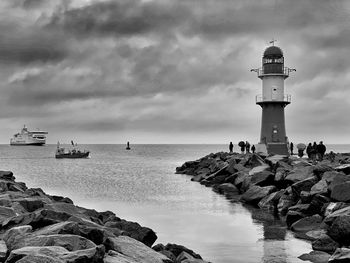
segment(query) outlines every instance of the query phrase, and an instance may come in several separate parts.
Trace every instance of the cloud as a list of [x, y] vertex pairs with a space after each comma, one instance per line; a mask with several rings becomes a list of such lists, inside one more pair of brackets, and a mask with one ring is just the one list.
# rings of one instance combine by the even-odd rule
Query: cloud
[[34, 32], [27, 33], [21, 32], [13, 32], [10, 34], [7, 32], [2, 31], [0, 37], [0, 63], [14, 63], [27, 64], [35, 62], [40, 62], [44, 63], [49, 62], [55, 62], [63, 60], [67, 55], [67, 51], [65, 47], [65, 40], [55, 35], [48, 32], [44, 32], [37, 30]]
[[[218, 1], [204, 0], [102, 1], [53, 1], [15, 0], [0, 3], [0, 78], [4, 80], [0, 85], [2, 92], [0, 100], [0, 121], [21, 125], [27, 118], [43, 128], [85, 131], [103, 132], [136, 134], [144, 139], [153, 133], [176, 142], [182, 142], [183, 136], [209, 137], [204, 141], [219, 142], [232, 136], [254, 140], [259, 137], [261, 110], [254, 102], [255, 95], [261, 93], [261, 81], [249, 69], [261, 67], [261, 57], [271, 37], [277, 38], [277, 44], [284, 50], [286, 66], [298, 69], [285, 81], [286, 93], [292, 93], [292, 104], [286, 107], [286, 125], [290, 137], [306, 138], [315, 134], [314, 129], [327, 132], [328, 138], [340, 138], [340, 131], [333, 132], [330, 127], [342, 127], [338, 130], [348, 131], [344, 115], [338, 113], [347, 111], [350, 95], [347, 87], [350, 80], [350, 58], [348, 54], [350, 5], [345, 1], [262, 0], [258, 2], [252, 0]], [[110, 135], [106, 134], [106, 138], [116, 138]]]
[[62, 27], [65, 31], [82, 36], [101, 35], [125, 35], [142, 34], [163, 29], [166, 30], [178, 24], [184, 17], [188, 17], [189, 10], [177, 4], [171, 4], [168, 0], [163, 3], [158, 1], [144, 2], [137, 0], [130, 1], [116, 1], [96, 2], [87, 6], [71, 9], [53, 16], [49, 27]]

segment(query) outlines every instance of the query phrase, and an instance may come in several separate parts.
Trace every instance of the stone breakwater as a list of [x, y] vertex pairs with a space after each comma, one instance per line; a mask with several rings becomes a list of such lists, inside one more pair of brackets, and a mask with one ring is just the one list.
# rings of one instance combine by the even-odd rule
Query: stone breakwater
[[127, 221], [118, 217], [112, 211], [99, 212], [74, 205], [71, 199], [65, 197], [49, 195], [39, 188], [27, 188], [24, 182], [16, 182], [12, 172], [8, 171], [0, 171], [0, 262], [13, 263], [13, 262], [24, 263], [128, 263], [205, 263], [198, 254], [183, 246], [174, 244], [158, 244], [150, 248], [157, 239], [156, 233], [152, 229], [141, 226], [137, 223]]
[[212, 187], [214, 191], [223, 194], [231, 200], [238, 201], [253, 205], [279, 216], [285, 221], [288, 228], [295, 233], [296, 237], [311, 240], [313, 250], [308, 254], [300, 255], [300, 259], [315, 262], [350, 262], [350, 154], [336, 154], [335, 158], [326, 155], [323, 161], [313, 164], [306, 159], [294, 157], [288, 157], [276, 155], [270, 156], [264, 156], [256, 154], [244, 154], [220, 152], [210, 154], [198, 160], [186, 162], [180, 167], [176, 167], [176, 173], [191, 175], [193, 181], [199, 182], [205, 186]]

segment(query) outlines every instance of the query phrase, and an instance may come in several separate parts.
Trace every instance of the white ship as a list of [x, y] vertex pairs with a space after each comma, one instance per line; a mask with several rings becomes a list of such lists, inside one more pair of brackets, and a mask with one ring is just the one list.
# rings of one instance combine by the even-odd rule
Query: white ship
[[44, 131], [36, 130], [38, 131], [28, 131], [27, 126], [26, 128], [25, 124], [20, 133], [16, 133], [10, 141], [10, 145], [39, 145], [37, 146], [45, 145], [46, 141], [46, 134], [48, 134], [48, 132]]

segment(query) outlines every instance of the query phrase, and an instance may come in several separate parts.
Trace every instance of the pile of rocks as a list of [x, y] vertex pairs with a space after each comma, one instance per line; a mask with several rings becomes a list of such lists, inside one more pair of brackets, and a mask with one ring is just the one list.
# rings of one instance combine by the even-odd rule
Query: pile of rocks
[[24, 263], [45, 263], [49, 262], [56, 263], [98, 263], [102, 262], [109, 263], [188, 263], [192, 262], [205, 263], [200, 256], [185, 247], [173, 244], [164, 245], [159, 244], [151, 248], [157, 237], [152, 229], [141, 226], [137, 223], [124, 220], [118, 217], [111, 211], [99, 212], [74, 205], [70, 198], [45, 194], [43, 190], [39, 189], [27, 188], [24, 182], [16, 182], [12, 172], [0, 170], [0, 262], [11, 263], [15, 262]]
[[210, 154], [198, 160], [184, 163], [181, 167], [176, 168], [176, 173], [192, 175], [192, 180], [211, 187], [216, 191], [234, 200], [238, 200], [267, 210], [277, 214], [284, 219], [289, 229], [295, 232], [297, 236], [311, 240], [314, 251], [300, 257], [301, 259], [322, 262], [350, 262], [350, 154], [337, 154], [335, 160], [326, 155], [324, 159], [316, 164], [309, 163], [307, 158], [287, 157], [278, 155], [266, 156], [255, 154], [244, 154], [220, 152], [215, 154]]

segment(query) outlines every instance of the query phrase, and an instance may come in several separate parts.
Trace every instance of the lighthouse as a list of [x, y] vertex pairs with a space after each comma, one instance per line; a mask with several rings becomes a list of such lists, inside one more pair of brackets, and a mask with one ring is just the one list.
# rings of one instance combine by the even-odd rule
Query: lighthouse
[[257, 73], [258, 77], [262, 80], [262, 94], [256, 96], [256, 104], [262, 107], [262, 112], [260, 141], [256, 148], [257, 148], [257, 152], [264, 152], [270, 154], [274, 154], [289, 155], [288, 139], [286, 135], [285, 120], [284, 108], [291, 103], [291, 96], [284, 93], [284, 80], [289, 77], [289, 73], [296, 70], [284, 66], [284, 58], [282, 50], [278, 47], [274, 45], [274, 41], [272, 41], [272, 45], [265, 49], [262, 59], [262, 67], [250, 70]]

